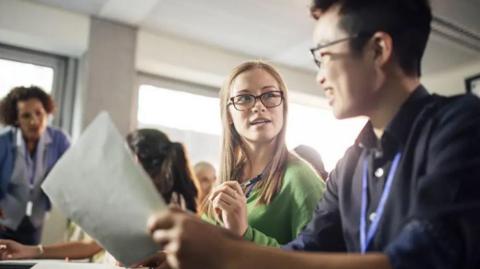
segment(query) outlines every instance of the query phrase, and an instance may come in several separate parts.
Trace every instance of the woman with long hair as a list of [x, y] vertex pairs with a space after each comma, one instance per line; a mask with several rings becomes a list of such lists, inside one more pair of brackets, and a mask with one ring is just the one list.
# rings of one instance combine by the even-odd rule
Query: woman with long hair
[[295, 238], [311, 218], [315, 206], [323, 194], [324, 184], [310, 166], [287, 150], [285, 139], [288, 108], [288, 94], [286, 85], [278, 72], [269, 64], [259, 61], [249, 61], [238, 66], [233, 70], [220, 91], [221, 116], [223, 125], [223, 145], [222, 143], [219, 185], [214, 188], [202, 208], [207, 218], [221, 224], [239, 236], [264, 245], [276, 246], [286, 243]]

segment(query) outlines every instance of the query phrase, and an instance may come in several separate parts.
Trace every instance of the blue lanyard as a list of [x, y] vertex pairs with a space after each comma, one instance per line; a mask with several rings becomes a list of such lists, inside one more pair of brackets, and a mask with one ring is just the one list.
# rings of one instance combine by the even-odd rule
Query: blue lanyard
[[361, 205], [360, 228], [360, 233], [361, 253], [364, 254], [377, 231], [379, 222], [383, 213], [386, 201], [389, 195], [395, 173], [398, 167], [399, 161], [401, 157], [401, 153], [399, 151], [395, 156], [387, 178], [385, 186], [381, 196], [380, 201], [377, 208], [375, 217], [370, 225], [367, 234], [366, 227], [367, 203], [368, 181], [368, 160], [369, 159], [365, 158], [364, 163], [363, 175], [362, 180], [362, 196]]
[[245, 190], [245, 194], [246, 198], [248, 198], [253, 190], [253, 189], [257, 182], [258, 182], [263, 178], [262, 175], [264, 173], [262, 173], [252, 179], [246, 182]]

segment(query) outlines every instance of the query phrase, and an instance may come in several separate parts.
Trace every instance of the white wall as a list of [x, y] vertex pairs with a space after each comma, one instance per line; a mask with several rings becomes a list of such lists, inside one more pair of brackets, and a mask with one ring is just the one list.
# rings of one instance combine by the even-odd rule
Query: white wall
[[438, 93], [444, 95], [451, 95], [465, 93], [465, 78], [470, 76], [475, 75], [480, 73], [480, 62], [476, 62], [476, 63], [463, 66], [450, 70], [436, 74], [424, 77], [422, 81], [427, 88], [433, 92]]
[[[215, 87], [219, 87], [231, 69], [240, 63], [255, 58], [245, 55], [235, 54], [220, 49], [193, 43], [189, 41], [169, 36], [155, 34], [142, 30], [138, 30], [137, 43], [136, 68], [141, 71], [206, 85]], [[324, 92], [319, 91], [314, 79], [314, 74], [306, 71], [286, 67], [275, 64], [284, 78], [290, 90], [294, 92], [299, 92], [312, 93], [318, 95]]]
[[135, 124], [130, 123], [131, 115], [134, 106], [132, 101], [134, 92], [136, 76], [135, 63], [136, 29], [130, 26], [116, 23], [97, 18], [92, 18], [91, 23], [89, 47], [86, 56], [85, 71], [87, 71], [85, 88], [81, 89], [85, 94], [84, 106], [82, 111], [80, 112], [83, 116], [83, 129], [102, 111], [106, 111], [110, 114], [115, 125], [122, 135], [126, 135]]
[[89, 23], [89, 17], [87, 16], [74, 13], [21, 0], [2, 0], [0, 3], [0, 42], [11, 45], [47, 52], [63, 55], [76, 56], [80, 56], [86, 51], [88, 43]]

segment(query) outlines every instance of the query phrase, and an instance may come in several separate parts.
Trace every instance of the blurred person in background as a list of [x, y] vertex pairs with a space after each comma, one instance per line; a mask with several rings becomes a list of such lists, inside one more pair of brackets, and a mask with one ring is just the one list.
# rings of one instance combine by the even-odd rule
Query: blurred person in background
[[21, 86], [13, 89], [0, 101], [0, 120], [6, 127], [0, 132], [0, 227], [0, 239], [11, 239], [27, 245], [35, 245], [40, 243], [43, 226], [46, 214], [51, 208], [51, 203], [40, 187], [46, 176], [70, 145], [69, 139], [64, 132], [48, 125], [48, 118], [55, 110], [55, 103], [51, 96], [37, 86], [25, 87]]
[[300, 145], [296, 147], [295, 147], [293, 151], [300, 157], [306, 161], [313, 166], [313, 167], [319, 175], [324, 181], [326, 181], [328, 177], [328, 173], [325, 168], [324, 165], [323, 161], [320, 154], [313, 148], [309, 146], [305, 145]]
[[210, 162], [201, 161], [194, 165], [194, 171], [196, 176], [197, 184], [199, 191], [199, 197], [198, 201], [200, 205], [210, 192], [215, 183], [217, 179], [216, 171], [214, 166]]

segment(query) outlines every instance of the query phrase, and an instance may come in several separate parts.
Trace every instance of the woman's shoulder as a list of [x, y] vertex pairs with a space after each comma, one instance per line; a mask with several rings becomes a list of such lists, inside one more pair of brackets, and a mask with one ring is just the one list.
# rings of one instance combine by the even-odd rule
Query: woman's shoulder
[[320, 188], [323, 182], [319, 175], [315, 171], [311, 165], [300, 159], [293, 156], [287, 161], [287, 165], [285, 170], [284, 179], [284, 185], [298, 185], [303, 186], [309, 188], [311, 187], [316, 188], [316, 187]]
[[59, 138], [68, 139], [68, 134], [67, 136], [66, 132], [59, 128], [51, 126], [48, 126], [47, 128], [47, 132], [48, 132], [50, 136], [57, 138], [57, 137]]
[[293, 155], [291, 155], [287, 161], [286, 168], [286, 174], [306, 174], [308, 175], [313, 174], [317, 176], [315, 171], [312, 166], [305, 161]]
[[64, 146], [68, 147], [70, 144], [70, 137], [61, 129], [55, 127], [49, 126], [47, 128], [47, 132], [54, 142], [55, 143]]
[[310, 165], [301, 159], [293, 158], [288, 161], [283, 180], [282, 193], [291, 197], [291, 199], [300, 204], [304, 203], [310, 205], [316, 204], [323, 194], [325, 189], [325, 183]]

